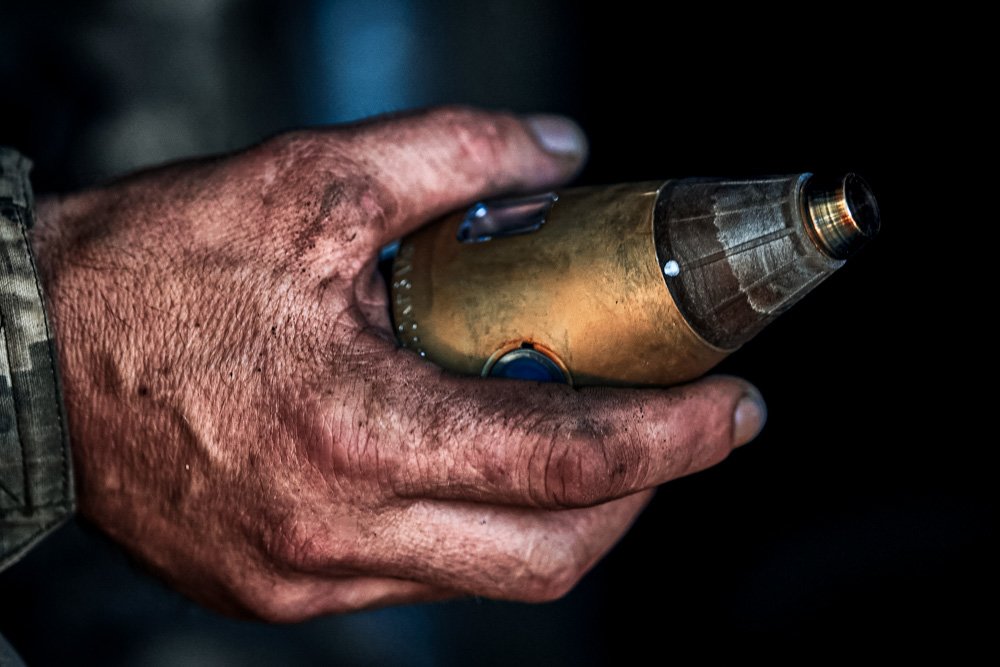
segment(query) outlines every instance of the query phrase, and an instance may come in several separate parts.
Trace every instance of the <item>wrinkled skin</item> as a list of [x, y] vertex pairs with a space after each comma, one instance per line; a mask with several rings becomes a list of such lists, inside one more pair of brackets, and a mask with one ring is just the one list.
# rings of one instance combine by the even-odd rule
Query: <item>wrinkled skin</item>
[[714, 378], [672, 390], [601, 390], [455, 377], [397, 346], [390, 331], [386, 289], [373, 264], [379, 246], [473, 199], [558, 185], [578, 170], [583, 151], [547, 152], [519, 117], [461, 109], [445, 109], [351, 126], [285, 134], [236, 155], [173, 164], [75, 195], [40, 200], [34, 239], [57, 335], [82, 514], [190, 597], [223, 611], [281, 621], [387, 604], [468, 594], [532, 601], [552, 599], [568, 591], [626, 530], [658, 483], [710, 466], [757, 432], [762, 412], [750, 410], [751, 423], [733, 426], [739, 399], [757, 396], [742, 380]]

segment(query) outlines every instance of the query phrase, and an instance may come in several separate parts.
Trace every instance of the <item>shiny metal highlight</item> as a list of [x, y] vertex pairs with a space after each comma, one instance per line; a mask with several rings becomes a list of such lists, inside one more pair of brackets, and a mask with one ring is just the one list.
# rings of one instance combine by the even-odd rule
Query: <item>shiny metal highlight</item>
[[807, 186], [806, 199], [813, 237], [819, 247], [832, 258], [840, 260], [846, 259], [876, 234], [880, 226], [879, 210], [870, 186], [857, 174], [850, 173], [834, 181], [814, 179]]

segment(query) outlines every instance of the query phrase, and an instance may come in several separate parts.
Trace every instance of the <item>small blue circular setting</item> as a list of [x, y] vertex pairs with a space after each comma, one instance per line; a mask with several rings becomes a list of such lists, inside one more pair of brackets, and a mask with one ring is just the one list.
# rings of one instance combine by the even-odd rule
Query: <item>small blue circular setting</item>
[[553, 382], [566, 383], [567, 379], [559, 367], [547, 356], [533, 349], [527, 348], [520, 348], [511, 351], [496, 361], [490, 369], [488, 375], [492, 377], [515, 379], [543, 382]]

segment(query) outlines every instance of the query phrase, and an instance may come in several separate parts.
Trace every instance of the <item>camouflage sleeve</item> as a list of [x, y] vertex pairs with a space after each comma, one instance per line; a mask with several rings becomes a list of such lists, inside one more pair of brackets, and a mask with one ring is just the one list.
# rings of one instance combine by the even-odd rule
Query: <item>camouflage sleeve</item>
[[55, 346], [45, 309], [44, 300], [27, 234], [33, 222], [33, 196], [28, 178], [31, 162], [13, 150], [0, 146], [0, 570], [15, 561], [69, 516], [74, 508], [73, 484], [65, 415], [59, 385]]

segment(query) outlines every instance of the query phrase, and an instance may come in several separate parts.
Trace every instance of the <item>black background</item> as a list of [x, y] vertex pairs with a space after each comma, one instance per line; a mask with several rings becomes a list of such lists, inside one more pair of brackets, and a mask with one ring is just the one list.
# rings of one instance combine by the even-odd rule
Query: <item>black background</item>
[[[793, 11], [606, 3], [586, 9], [564, 2], [493, 2], [474, 9], [457, 2], [412, 3], [426, 58], [413, 68], [425, 103], [456, 102], [567, 113], [580, 121], [591, 139], [591, 158], [578, 182], [599, 183], [683, 176], [859, 171], [871, 184], [882, 208], [883, 232], [858, 257], [719, 368], [754, 381], [769, 403], [769, 422], [761, 437], [713, 470], [668, 484], [612, 554], [567, 599], [543, 607], [471, 601], [323, 620], [283, 629], [218, 619], [159, 588], [87, 527], [70, 526], [0, 578], [0, 630], [36, 665], [84, 656], [111, 664], [201, 659], [202, 664], [338, 662], [342, 664], [597, 664], [670, 658], [676, 652], [744, 654], [759, 649], [805, 656], [831, 652], [919, 654], [938, 647], [953, 652], [985, 646], [995, 619], [987, 610], [995, 596], [995, 500], [990, 484], [993, 443], [981, 395], [962, 374], [988, 381], [989, 337], [971, 323], [985, 296], [970, 309], [956, 294], [985, 288], [963, 271], [974, 244], [959, 213], [943, 219], [935, 201], [943, 190], [953, 204], [961, 161], [948, 147], [978, 136], [969, 126], [960, 43], [946, 46], [935, 35], [952, 31], [947, 16], [898, 16], [881, 22], [852, 5]], [[20, 6], [12, 12], [2, 74], [20, 88], [7, 88], [0, 139], [36, 157], [38, 189], [80, 187], [116, 172], [76, 139], [110, 113], [127, 87], [75, 58], [80, 26], [107, 14], [110, 4], [54, 3]], [[250, 2], [230, 11], [220, 38], [228, 77], [242, 82], [228, 99], [231, 134], [205, 139], [206, 151], [233, 147], [315, 119], [312, 51], [299, 37], [311, 19], [307, 3]]]

